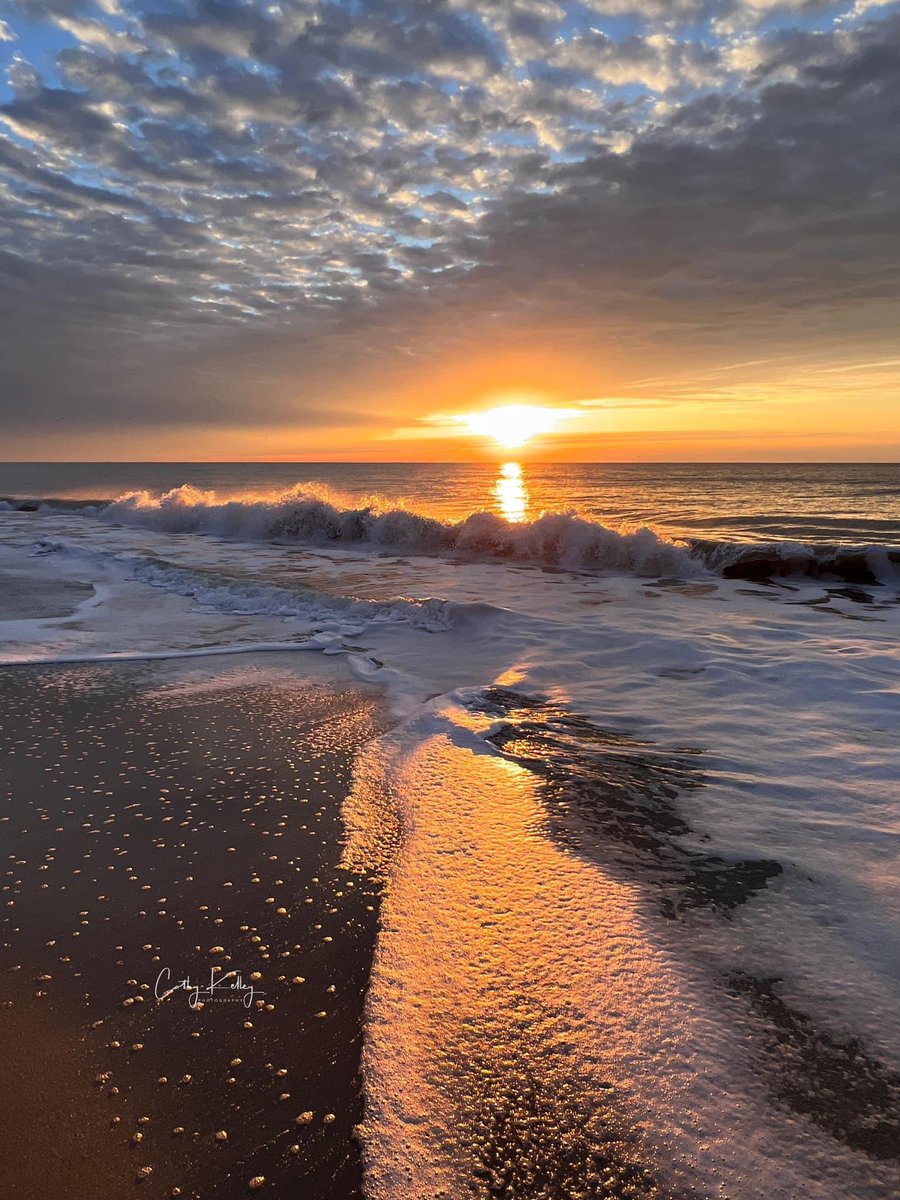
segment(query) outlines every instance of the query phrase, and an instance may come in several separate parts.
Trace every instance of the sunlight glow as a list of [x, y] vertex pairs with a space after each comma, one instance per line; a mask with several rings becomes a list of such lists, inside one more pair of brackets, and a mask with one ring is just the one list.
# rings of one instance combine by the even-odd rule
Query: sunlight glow
[[529, 498], [521, 465], [516, 462], [506, 462], [500, 468], [499, 475], [493, 489], [501, 515], [510, 522], [520, 522], [526, 520]]
[[501, 445], [510, 448], [521, 446], [537, 435], [551, 431], [562, 417], [567, 415], [564, 410], [526, 405], [509, 405], [469, 414], [464, 418], [471, 433], [492, 438]]

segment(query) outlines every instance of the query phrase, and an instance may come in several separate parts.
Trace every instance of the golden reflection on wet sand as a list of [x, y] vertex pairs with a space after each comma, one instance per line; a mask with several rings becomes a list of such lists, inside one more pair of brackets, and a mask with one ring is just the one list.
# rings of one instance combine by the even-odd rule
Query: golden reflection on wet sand
[[[610, 1195], [646, 1200], [669, 1195], [644, 1162], [645, 1149], [619, 1129], [628, 1125], [638, 1064], [663, 1043], [663, 1010], [656, 998], [676, 994], [664, 981], [667, 966], [644, 936], [631, 890], [567, 854], [542, 834], [542, 813], [531, 776], [515, 763], [454, 745], [446, 734], [437, 733], [412, 751], [390, 737], [382, 744], [385, 770], [406, 823], [395, 863], [373, 980], [365, 1061], [368, 1111], [363, 1133], [372, 1195], [407, 1200], [423, 1195], [455, 1194], [463, 1177], [478, 1200], [494, 1194], [517, 1200], [538, 1194], [531, 1184], [539, 1179], [544, 1196], [599, 1194], [606, 1178]], [[344, 812], [350, 835], [344, 862], [370, 853], [385, 833], [373, 785], [378, 770], [359, 779]], [[678, 1078], [667, 1083], [671, 1096], [679, 1095]], [[391, 1152], [403, 1146], [403, 1170]], [[669, 1112], [659, 1116], [667, 1137]], [[626, 1014], [626, 1022], [613, 1022], [609, 1014]]]

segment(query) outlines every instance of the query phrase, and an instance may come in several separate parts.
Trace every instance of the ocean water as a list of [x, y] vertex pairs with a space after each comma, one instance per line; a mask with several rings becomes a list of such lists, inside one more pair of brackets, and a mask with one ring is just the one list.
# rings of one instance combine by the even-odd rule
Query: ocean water
[[372, 497], [455, 523], [482, 509], [515, 520], [533, 520], [543, 512], [573, 512], [608, 525], [648, 525], [669, 536], [759, 541], [770, 539], [900, 545], [900, 464], [536, 464], [511, 462], [498, 464], [216, 463], [12, 463], [0, 464], [0, 497], [73, 499], [108, 501], [138, 490], [159, 494], [188, 485], [224, 498], [276, 495], [301, 483], [316, 482], [355, 499]]
[[[612, 546], [605, 534], [650, 529], [665, 543], [677, 542], [717, 571], [754, 578], [807, 565], [816, 573], [820, 563], [850, 583], [889, 573], [900, 558], [900, 465], [888, 464], [529, 464], [512, 461], [498, 464], [348, 464], [212, 463], [0, 464], [0, 506], [40, 503], [59, 510], [111, 506], [106, 518], [176, 530], [265, 537], [281, 534], [331, 541], [377, 542], [396, 549], [493, 554], [497, 557], [555, 558], [551, 541], [558, 541], [561, 566], [605, 566]], [[860, 563], [856, 550], [869, 554], [869, 562]]]
[[350, 676], [384, 690], [395, 726], [367, 747], [344, 805], [346, 865], [383, 872], [387, 887], [366, 1015], [364, 1144], [368, 1196], [381, 1197], [695, 1196], [894, 1200], [900, 1190], [900, 469], [894, 466], [564, 466], [167, 465], [19, 466], [0, 468], [0, 664], [308, 652], [338, 656]]

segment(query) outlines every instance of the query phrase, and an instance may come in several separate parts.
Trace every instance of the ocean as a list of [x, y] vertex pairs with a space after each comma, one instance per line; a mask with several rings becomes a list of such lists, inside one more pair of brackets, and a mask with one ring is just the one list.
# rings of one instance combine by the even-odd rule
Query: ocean
[[350, 680], [384, 696], [391, 724], [360, 751], [342, 808], [343, 866], [384, 879], [377, 943], [365, 1007], [363, 1152], [367, 1196], [407, 1200], [436, 1196], [707, 1196], [890, 1200], [900, 1193], [900, 473], [898, 465], [545, 465], [512, 462], [492, 465], [342, 464], [7, 464], [0, 467], [1, 664], [7, 668], [204, 661], [263, 653], [294, 662], [310, 652], [333, 657]]
[[543, 512], [573, 512], [608, 525], [648, 525], [667, 536], [747, 541], [782, 540], [900, 545], [900, 466], [893, 464], [512, 464], [206, 463], [0, 463], [0, 498], [97, 500], [108, 501], [135, 491], [159, 494], [187, 485], [226, 498], [273, 495], [310, 481], [356, 499], [372, 497], [452, 522], [459, 522], [473, 512], [488, 511], [516, 520], [532, 520]]

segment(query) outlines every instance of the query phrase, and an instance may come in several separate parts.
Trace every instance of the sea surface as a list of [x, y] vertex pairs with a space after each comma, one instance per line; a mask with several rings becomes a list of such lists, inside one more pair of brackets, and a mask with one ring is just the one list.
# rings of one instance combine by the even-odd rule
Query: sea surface
[[496, 464], [228, 463], [0, 463], [0, 497], [27, 499], [57, 498], [108, 501], [138, 490], [161, 494], [188, 484], [223, 498], [272, 495], [311, 481], [358, 500], [371, 497], [455, 523], [482, 509], [516, 521], [533, 520], [543, 512], [572, 512], [614, 527], [647, 525], [671, 537], [691, 537], [751, 542], [772, 539], [818, 543], [838, 542], [900, 546], [900, 464], [538, 464], [509, 462]]
[[699, 1197], [897, 1200], [900, 1174], [900, 467], [889, 465], [503, 465], [490, 466], [323, 464], [13, 464], [0, 470], [0, 664], [8, 668], [226, 656], [327, 654], [385, 697], [393, 726], [361, 752], [342, 811], [344, 865], [385, 879], [379, 931], [365, 1009], [363, 1150], [367, 1196], [375, 1198]]

